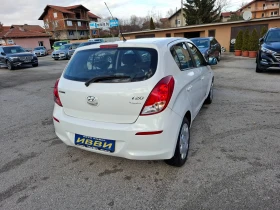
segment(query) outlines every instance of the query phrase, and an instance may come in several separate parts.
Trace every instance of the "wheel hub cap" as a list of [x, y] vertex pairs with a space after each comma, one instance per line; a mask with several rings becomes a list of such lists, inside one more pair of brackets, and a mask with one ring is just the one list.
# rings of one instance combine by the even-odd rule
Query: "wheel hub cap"
[[180, 133], [180, 150], [181, 158], [184, 159], [187, 155], [189, 144], [189, 128], [187, 124], [185, 123], [182, 127]]

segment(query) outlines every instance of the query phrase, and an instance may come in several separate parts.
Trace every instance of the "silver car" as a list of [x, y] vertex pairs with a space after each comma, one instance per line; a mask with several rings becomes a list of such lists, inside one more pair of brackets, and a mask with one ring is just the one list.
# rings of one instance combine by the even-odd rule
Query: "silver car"
[[32, 53], [38, 57], [41, 56], [46, 56], [48, 54], [47, 49], [43, 46], [37, 46], [39, 47], [35, 47]]
[[55, 50], [57, 51], [52, 52], [52, 58], [55, 60], [61, 60], [65, 59], [68, 60], [72, 57], [71, 56], [69, 53], [70, 50], [72, 50], [72, 44], [64, 44], [66, 45], [62, 45], [59, 49], [60, 50]]

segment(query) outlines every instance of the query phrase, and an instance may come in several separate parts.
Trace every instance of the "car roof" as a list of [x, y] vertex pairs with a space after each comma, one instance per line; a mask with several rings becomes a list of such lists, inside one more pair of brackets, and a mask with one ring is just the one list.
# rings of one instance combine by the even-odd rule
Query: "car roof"
[[11, 47], [22, 47], [18, 45], [10, 45], [8, 46], [0, 46], [4, 48]]
[[212, 37], [197, 37], [193, 38], [190, 38], [190, 40], [194, 40], [205, 39], [212, 40], [214, 38]]
[[[172, 42], [179, 40], [185, 41], [189, 39], [181, 37], [175, 38], [171, 37], [169, 38], [144, 38], [128, 40], [124, 43], [127, 43], [134, 44], [132, 43], [139, 44], [153, 44], [157, 46], [167, 45]], [[123, 41], [117, 41], [115, 42], [112, 43], [123, 43], [125, 42]], [[104, 45], [104, 43], [100, 43], [103, 45]]]

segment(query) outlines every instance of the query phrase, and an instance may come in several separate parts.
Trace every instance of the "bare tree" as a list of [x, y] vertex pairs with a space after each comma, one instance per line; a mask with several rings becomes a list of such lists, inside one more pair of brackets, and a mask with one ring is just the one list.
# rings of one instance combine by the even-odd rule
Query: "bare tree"
[[1, 33], [4, 29], [3, 28], [3, 24], [4, 23], [0, 22], [0, 31]]
[[232, 4], [230, 0], [216, 0], [216, 6], [221, 8], [219, 9], [222, 11], [227, 11], [228, 8], [232, 6]]
[[175, 10], [171, 9], [169, 9], [166, 14], [166, 17], [168, 17], [172, 16], [175, 12]]

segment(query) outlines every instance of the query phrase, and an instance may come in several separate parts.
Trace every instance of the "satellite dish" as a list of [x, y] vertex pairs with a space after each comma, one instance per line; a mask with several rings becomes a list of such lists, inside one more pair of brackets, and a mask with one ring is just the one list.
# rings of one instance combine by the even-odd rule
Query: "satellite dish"
[[246, 20], [251, 20], [252, 18], [252, 13], [249, 11], [245, 11], [243, 14], [243, 19]]

